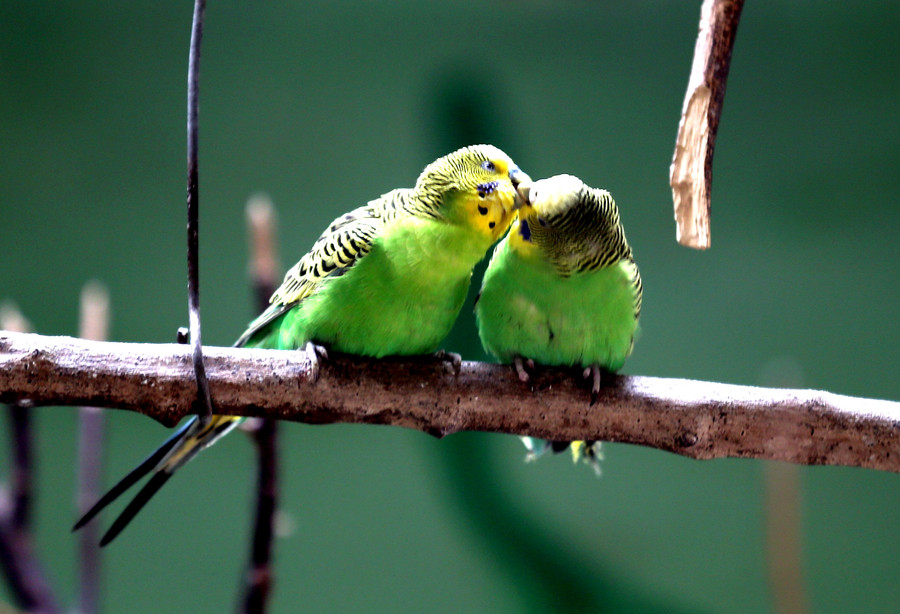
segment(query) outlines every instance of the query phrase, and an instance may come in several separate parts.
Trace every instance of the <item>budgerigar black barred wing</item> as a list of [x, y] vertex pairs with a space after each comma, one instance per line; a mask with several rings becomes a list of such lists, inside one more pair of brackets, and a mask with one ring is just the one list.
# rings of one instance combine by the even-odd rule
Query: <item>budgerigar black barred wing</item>
[[330, 279], [340, 276], [368, 254], [375, 239], [387, 224], [399, 217], [418, 214], [414, 204], [416, 200], [413, 190], [398, 188], [334, 220], [317, 240], [309, 251], [287, 272], [282, 283], [270, 299], [270, 307], [258, 317], [236, 342], [235, 347], [241, 347], [260, 330], [275, 320], [295, 305], [314, 293]]
[[642, 307], [642, 292], [643, 294], [642, 282], [639, 270], [633, 259], [630, 260], [633, 272], [631, 282], [632, 286], [635, 288], [634, 303], [633, 302], [635, 316], [636, 320], [640, 318]]
[[[572, 197], [572, 202], [577, 202], [581, 205], [566, 207], [552, 216], [553, 232], [545, 232], [538, 226], [531, 230], [539, 239], [546, 253], [561, 277], [568, 277], [575, 273], [582, 273], [609, 267], [623, 260], [633, 260], [632, 251], [626, 240], [616, 204], [608, 191], [582, 185], [576, 197]], [[543, 218], [538, 218], [539, 226]]]
[[640, 317], [642, 305], [642, 283], [640, 273], [634, 259], [632, 250], [626, 239], [623, 226], [620, 219], [618, 208], [609, 192], [601, 189], [593, 189], [585, 186], [585, 190], [590, 193], [584, 196], [591, 203], [598, 216], [605, 221], [603, 232], [594, 235], [591, 241], [593, 249], [590, 256], [584, 260], [578, 268], [579, 272], [599, 269], [621, 262], [625, 262], [631, 275], [630, 283], [634, 288], [634, 301], [633, 306], [636, 321]]
[[608, 191], [584, 186], [586, 201], [590, 203], [595, 215], [604, 221], [589, 238], [585, 244], [591, 248], [585, 250], [586, 256], [576, 270], [580, 272], [600, 269], [622, 262], [626, 265], [631, 275], [630, 283], [634, 288], [634, 298], [633, 307], [636, 321], [640, 317], [642, 305], [642, 283], [640, 273], [634, 259], [632, 250], [626, 239], [619, 212], [614, 200]]
[[634, 311], [636, 319], [640, 317], [642, 302], [642, 281], [630, 247], [626, 239], [618, 209], [612, 196], [608, 191], [581, 184], [576, 195], [569, 201], [580, 205], [565, 207], [552, 217], [553, 232], [544, 232], [540, 227], [542, 218], [538, 218], [538, 227], [533, 230], [534, 234], [539, 235], [544, 249], [560, 276], [564, 278], [605, 268], [622, 263], [629, 271], [631, 284], [634, 288]]

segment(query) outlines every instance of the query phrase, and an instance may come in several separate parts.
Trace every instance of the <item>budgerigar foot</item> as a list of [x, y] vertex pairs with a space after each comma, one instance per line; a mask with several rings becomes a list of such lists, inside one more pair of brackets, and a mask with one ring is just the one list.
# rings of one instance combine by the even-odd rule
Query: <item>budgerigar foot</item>
[[462, 358], [460, 354], [441, 349], [434, 352], [433, 356], [438, 360], [451, 363], [455, 376], [458, 376], [461, 370]]
[[517, 375], [520, 381], [524, 383], [530, 383], [532, 378], [531, 375], [535, 370], [535, 362], [531, 359], [525, 359], [520, 356], [515, 356], [513, 364]]
[[527, 436], [520, 436], [520, 439], [526, 447], [527, 451], [525, 458], [525, 462], [534, 462], [548, 451], [551, 449], [551, 442], [542, 439], [534, 438]]
[[601, 462], [603, 459], [602, 444], [598, 441], [575, 441], [571, 443], [571, 447], [573, 462], [577, 463], [581, 461], [590, 466], [598, 477], [602, 475], [601, 466]]
[[583, 377], [586, 379], [592, 376], [593, 380], [592, 385], [590, 406], [595, 405], [598, 400], [602, 377], [602, 372], [600, 367], [598, 364], [594, 364], [584, 370]]
[[263, 418], [250, 417], [252, 418], [247, 418], [241, 422], [237, 428], [244, 432], [252, 434], [259, 430], [263, 422]]
[[321, 361], [328, 360], [328, 355], [327, 350], [324, 346], [316, 344], [310, 340], [302, 347], [311, 364], [308, 377], [310, 383], [316, 383], [319, 378]]

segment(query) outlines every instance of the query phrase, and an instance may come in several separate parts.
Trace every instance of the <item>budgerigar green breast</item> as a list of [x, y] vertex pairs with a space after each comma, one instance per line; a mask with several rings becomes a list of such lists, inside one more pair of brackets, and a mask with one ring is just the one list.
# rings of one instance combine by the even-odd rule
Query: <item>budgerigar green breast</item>
[[615, 371], [621, 368], [632, 350], [641, 310], [642, 290], [640, 275], [624, 233], [615, 203], [607, 191], [592, 188], [571, 175], [560, 175], [520, 186], [527, 194], [527, 200], [509, 234], [496, 248], [485, 275], [476, 310], [479, 335], [485, 350], [507, 363], [522, 358], [546, 365], [583, 367], [595, 370], [598, 383], [600, 370]]

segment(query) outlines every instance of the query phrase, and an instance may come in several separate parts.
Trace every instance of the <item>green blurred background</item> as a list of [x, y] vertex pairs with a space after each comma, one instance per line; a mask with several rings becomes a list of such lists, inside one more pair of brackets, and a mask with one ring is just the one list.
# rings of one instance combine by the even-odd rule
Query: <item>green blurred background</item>
[[[228, 346], [253, 315], [243, 208], [248, 196], [264, 190], [279, 207], [282, 264], [293, 264], [332, 218], [396, 186], [410, 186], [425, 163], [469, 141], [491, 140], [536, 178], [567, 171], [614, 193], [645, 281], [643, 333], [624, 372], [740, 383], [800, 386], [898, 400], [900, 349], [900, 127], [900, 9], [891, 2], [748, 2], [741, 20], [716, 151], [711, 251], [700, 253], [676, 245], [667, 175], [697, 30], [700, 2], [545, 2], [211, 2], [207, 14], [201, 74], [200, 154], [202, 301], [205, 343]], [[561, 456], [526, 465], [521, 444], [512, 437], [463, 433], [441, 441], [396, 427], [285, 425], [282, 431], [284, 537], [278, 540], [274, 612], [499, 612], [560, 611], [753, 613], [772, 611], [765, 547], [766, 463], [749, 460], [695, 461], [636, 446], [608, 445], [602, 480]], [[167, 343], [187, 320], [184, 259], [185, 93], [191, 2], [2, 2], [0, 6], [0, 296], [15, 300], [40, 333], [76, 335], [79, 290], [89, 278], [105, 281], [112, 295], [112, 339]], [[247, 553], [254, 457], [248, 438], [237, 434], [202, 456], [168, 485], [104, 555], [107, 612], [231, 612]], [[827, 467], [799, 469], [803, 568], [811, 612], [896, 612], [900, 598], [900, 475]], [[63, 603], [75, 593], [74, 489], [75, 410], [46, 407], [36, 411], [40, 456], [37, 546]], [[164, 427], [134, 413], [110, 411], [107, 479], [118, 478], [166, 435]], [[483, 360], [469, 305], [444, 347]], [[9, 440], [0, 434], [0, 458], [8, 458]]]

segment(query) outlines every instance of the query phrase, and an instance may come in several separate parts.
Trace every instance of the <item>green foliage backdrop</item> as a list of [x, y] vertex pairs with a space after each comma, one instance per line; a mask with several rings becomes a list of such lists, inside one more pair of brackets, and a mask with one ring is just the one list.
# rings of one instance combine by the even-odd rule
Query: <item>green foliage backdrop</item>
[[[734, 382], [812, 387], [853, 395], [900, 399], [900, 241], [900, 117], [900, 58], [896, 43], [900, 14], [892, 3], [748, 2], [740, 25], [716, 152], [711, 251], [699, 254], [676, 245], [667, 175], [696, 33], [700, 2], [587, 3], [583, 2], [344, 2], [264, 3], [227, 1], [208, 6], [201, 75], [201, 280], [205, 343], [228, 345], [252, 316], [243, 210], [248, 195], [265, 190], [279, 207], [282, 263], [295, 261], [334, 216], [396, 186], [411, 185], [423, 164], [467, 140], [491, 139], [535, 178], [567, 171], [614, 193], [645, 280], [643, 333], [625, 372]], [[437, 441], [417, 432], [373, 427], [286, 425], [283, 430], [283, 537], [277, 542], [275, 612], [385, 612], [664, 611], [746, 613], [770, 611], [764, 544], [764, 463], [742, 460], [697, 462], [634, 446], [608, 445], [603, 479], [561, 457], [525, 466], [522, 446], [511, 437], [464, 434]], [[114, 340], [168, 342], [187, 320], [184, 259], [185, 91], [191, 3], [7, 2], [0, 4], [0, 295], [15, 300], [41, 333], [76, 335], [78, 293], [86, 279], [101, 278], [111, 289]], [[232, 610], [248, 544], [253, 455], [247, 439], [237, 434], [201, 457], [167, 487], [104, 555], [107, 612], [219, 612]], [[815, 612], [884, 612], [900, 603], [900, 476], [845, 468], [801, 469], [804, 563], [810, 602]], [[38, 547], [64, 602], [74, 594], [73, 490], [76, 420], [73, 409], [39, 409]], [[125, 412], [109, 412], [108, 478], [119, 477], [167, 434], [157, 423]], [[471, 359], [483, 359], [468, 308], [445, 345]]]

